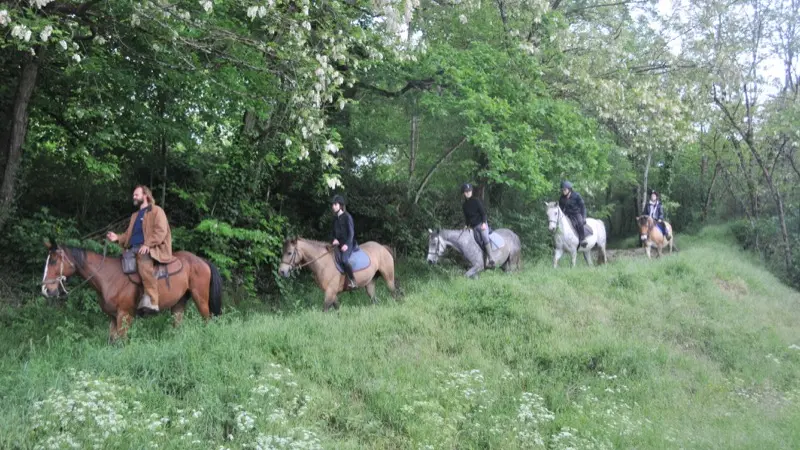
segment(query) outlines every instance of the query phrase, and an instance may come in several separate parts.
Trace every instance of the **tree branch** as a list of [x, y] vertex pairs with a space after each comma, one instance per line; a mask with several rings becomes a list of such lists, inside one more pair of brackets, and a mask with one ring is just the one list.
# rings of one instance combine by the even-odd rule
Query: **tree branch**
[[444, 161], [467, 141], [467, 137], [465, 135], [458, 143], [443, 154], [435, 164], [429, 169], [427, 173], [416, 192], [414, 203], [416, 205], [418, 202], [424, 189], [431, 178], [433, 174]]

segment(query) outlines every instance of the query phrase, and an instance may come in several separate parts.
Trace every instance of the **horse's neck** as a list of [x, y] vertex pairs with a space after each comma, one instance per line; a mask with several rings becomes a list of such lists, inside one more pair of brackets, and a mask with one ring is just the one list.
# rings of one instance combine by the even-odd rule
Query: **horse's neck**
[[571, 222], [567, 216], [559, 206], [559, 221], [561, 228], [565, 231], [569, 231], [573, 234], [577, 233]]
[[85, 280], [100, 294], [104, 295], [109, 283], [109, 276], [115, 266], [114, 261], [118, 262], [119, 258], [112, 258], [88, 251], [85, 251], [85, 258], [82, 266], [77, 266], [77, 262], [73, 261], [76, 266], [78, 275]]
[[472, 230], [462, 229], [464, 230], [441, 230], [440, 236], [445, 242], [445, 243], [455, 247], [460, 247], [462, 245], [461, 240], [464, 236], [471, 236]]
[[301, 264], [307, 264], [310, 270], [316, 273], [319, 269], [321, 267], [320, 262], [325, 253], [329, 251], [324, 247], [312, 241], [302, 240], [298, 240], [298, 245], [302, 255]]

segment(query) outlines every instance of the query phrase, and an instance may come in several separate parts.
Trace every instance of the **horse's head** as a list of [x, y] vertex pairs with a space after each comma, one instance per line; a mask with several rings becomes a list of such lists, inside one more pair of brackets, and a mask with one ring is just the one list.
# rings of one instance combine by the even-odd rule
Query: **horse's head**
[[298, 247], [298, 238], [290, 238], [285, 240], [282, 253], [281, 262], [279, 269], [279, 274], [284, 277], [288, 277], [297, 264], [301, 262], [301, 256]]
[[68, 293], [64, 284], [67, 278], [75, 274], [77, 270], [76, 266], [70, 258], [65, 249], [56, 244], [55, 238], [44, 244], [48, 249], [48, 255], [45, 264], [43, 278], [41, 284], [41, 291], [43, 295], [50, 297], [56, 297]]
[[558, 228], [558, 224], [560, 219], [561, 212], [556, 202], [545, 202], [546, 207], [546, 211], [548, 219], [548, 231], [554, 232]]
[[429, 240], [428, 249], [427, 260], [429, 264], [437, 264], [439, 257], [443, 255], [446, 249], [446, 244], [441, 237], [441, 233], [439, 229], [433, 230], [429, 229]]
[[640, 239], [643, 243], [646, 241], [649, 233], [652, 228], [653, 220], [650, 216], [643, 215], [636, 217], [636, 221], [640, 231]]

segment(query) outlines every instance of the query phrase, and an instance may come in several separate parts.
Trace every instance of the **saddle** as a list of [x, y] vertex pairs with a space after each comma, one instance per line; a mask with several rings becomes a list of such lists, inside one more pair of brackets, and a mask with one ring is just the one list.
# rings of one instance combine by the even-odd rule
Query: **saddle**
[[[174, 257], [171, 261], [165, 264], [154, 260], [154, 274], [157, 280], [166, 279], [168, 288], [170, 286], [169, 277], [180, 273], [183, 269], [183, 265], [182, 261]], [[128, 273], [127, 275], [130, 281], [138, 285], [142, 285], [142, 280], [138, 273]]]

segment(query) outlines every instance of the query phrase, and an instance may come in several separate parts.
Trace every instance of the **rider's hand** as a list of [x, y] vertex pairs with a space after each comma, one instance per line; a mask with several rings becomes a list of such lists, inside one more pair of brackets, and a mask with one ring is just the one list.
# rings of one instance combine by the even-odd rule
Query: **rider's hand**
[[487, 223], [482, 223], [481, 225], [481, 229], [483, 230], [487, 230], [488, 228], [488, 227]]
[[338, 246], [339, 244], [339, 243], [338, 239], [334, 239], [332, 243], [333, 246]]
[[150, 250], [148, 246], [142, 245], [139, 250], [138, 253], [142, 255], [148, 254]]
[[109, 231], [106, 236], [109, 241], [114, 242], [118, 241], [118, 236], [116, 233]]
[[346, 245], [342, 245], [341, 250], [342, 252], [346, 252], [348, 248], [349, 247], [345, 244]]

